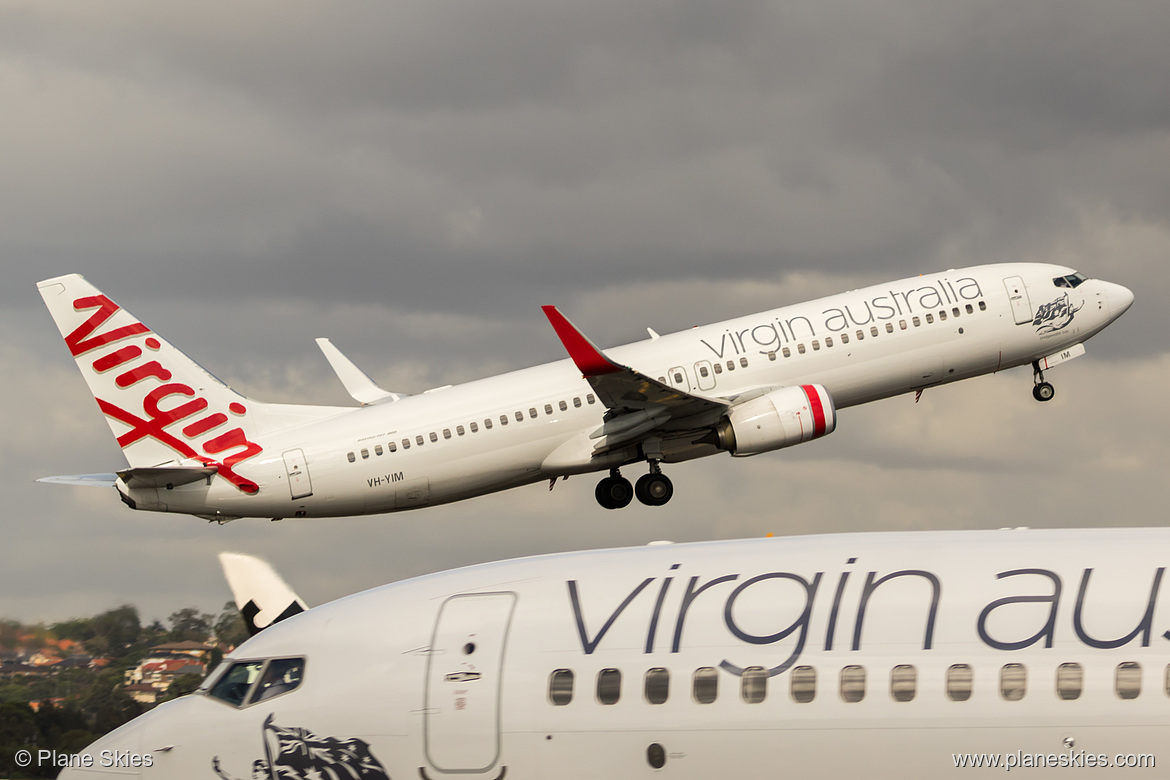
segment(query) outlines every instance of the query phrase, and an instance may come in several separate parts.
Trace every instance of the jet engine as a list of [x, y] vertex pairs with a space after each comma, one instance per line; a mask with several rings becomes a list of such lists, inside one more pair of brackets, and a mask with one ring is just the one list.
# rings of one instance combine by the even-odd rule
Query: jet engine
[[749, 456], [790, 446], [818, 438], [832, 432], [836, 424], [835, 406], [829, 392], [818, 383], [781, 388], [731, 407], [714, 429], [714, 444], [736, 456]]

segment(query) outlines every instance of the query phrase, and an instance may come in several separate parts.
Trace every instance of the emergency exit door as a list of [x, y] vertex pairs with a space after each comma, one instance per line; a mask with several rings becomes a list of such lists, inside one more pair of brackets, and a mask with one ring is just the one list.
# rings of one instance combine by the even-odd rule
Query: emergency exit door
[[442, 772], [469, 773], [488, 771], [498, 762], [500, 750], [500, 692], [507, 635], [517, 595], [510, 592], [455, 595], [447, 599], [440, 608], [428, 659], [426, 688], [425, 733], [426, 755], [431, 766]]
[[312, 486], [303, 451], [299, 448], [283, 452], [283, 458], [286, 466], [286, 470], [292, 501], [312, 495]]

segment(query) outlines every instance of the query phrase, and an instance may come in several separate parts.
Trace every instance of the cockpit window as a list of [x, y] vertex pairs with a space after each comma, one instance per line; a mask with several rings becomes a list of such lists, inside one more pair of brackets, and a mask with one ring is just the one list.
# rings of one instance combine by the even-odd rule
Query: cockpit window
[[1079, 272], [1069, 275], [1054, 278], [1053, 282], [1056, 287], [1075, 288], [1089, 279]]
[[209, 692], [210, 696], [221, 700], [233, 706], [240, 706], [245, 699], [249, 689], [259, 676], [264, 664], [263, 660], [234, 663]]
[[279, 659], [242, 661], [234, 663], [218, 679], [207, 692], [208, 696], [218, 699], [234, 707], [243, 707], [245, 702], [251, 704], [289, 692], [298, 687], [302, 681], [305, 663], [305, 658], [283, 658]]
[[269, 662], [248, 703], [256, 703], [291, 691], [298, 687], [301, 681], [304, 667], [304, 660], [300, 658], [291, 658], [287, 659], [275, 659]]

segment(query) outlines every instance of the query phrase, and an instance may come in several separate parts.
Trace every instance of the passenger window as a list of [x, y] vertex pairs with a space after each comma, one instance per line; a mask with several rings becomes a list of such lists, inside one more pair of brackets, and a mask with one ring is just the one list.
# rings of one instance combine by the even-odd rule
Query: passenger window
[[983, 301], [979, 301], [978, 306], [980, 311], [986, 311], [987, 307], [985, 302]]
[[954, 307], [952, 310], [952, 315], [957, 318], [961, 315], [960, 309], [958, 307]]
[[442, 434], [444, 439], [451, 439], [452, 435], [450, 429], [443, 429]]
[[769, 360], [774, 362], [777, 358], [776, 351], [771, 349], [767, 354]]
[[[514, 414], [516, 421], [523, 421], [524, 417], [523, 412], [518, 409]], [[532, 410], [533, 412], [536, 410]]]
[[849, 343], [849, 335], [846, 333], [842, 333], [840, 335], [841, 341], [844, 345]]
[[782, 348], [782, 355], [786, 358], [787, 358], [791, 357], [791, 351], [787, 346]]
[[552, 672], [549, 681], [549, 702], [556, 706], [564, 706], [570, 703], [573, 695], [574, 673], [567, 669], [559, 669]]
[[840, 674], [840, 696], [845, 703], [855, 703], [863, 700], [865, 693], [865, 672], [864, 667], [857, 665], [848, 665], [843, 668]]
[[722, 364], [718, 363], [713, 363], [713, 369], [715, 374], [721, 374], [723, 370]]
[[734, 361], [729, 360], [726, 362], [727, 370], [730, 371], [734, 371], [735, 369]]
[[934, 322], [933, 315], [929, 313], [928, 312], [925, 316], [925, 320], [927, 324], [931, 324]]
[[474, 433], [478, 432], [478, 424], [475, 422], [470, 422], [469, 427], [471, 432]]
[[741, 680], [741, 697], [745, 703], [752, 704], [763, 702], [766, 696], [767, 672], [762, 666], [751, 666], [743, 669]]
[[369, 453], [368, 449], [363, 448], [360, 452], [362, 459], [368, 459], [369, 457]]
[[347, 460], [351, 463], [355, 462], [356, 461], [356, 457], [355, 453], [351, 451], [347, 453]]
[[892, 333], [894, 332], [894, 328], [892, 323], [888, 322], [885, 325], [885, 329], [887, 333]]
[[580, 408], [582, 405], [580, 397], [574, 397], [573, 399], [573, 403], [574, 407]]
[[815, 352], [820, 350], [820, 344], [818, 340], [814, 339], [811, 343], [812, 348]]
[[417, 446], [424, 446], [424, 439], [422, 435], [416, 435], [415, 442]]
[[816, 673], [814, 667], [804, 665], [794, 667], [790, 675], [791, 697], [796, 703], [809, 703], [815, 698], [816, 686]]
[[[459, 436], [465, 436], [466, 431], [463, 425], [456, 425], [456, 434]], [[471, 424], [474, 426], [474, 423]]]
[[1123, 662], [1117, 666], [1115, 676], [1115, 689], [1119, 698], [1126, 700], [1134, 699], [1138, 697], [1141, 691], [1141, 682], [1142, 676], [1140, 663], [1132, 662]]
[[718, 670], [712, 667], [701, 667], [694, 672], [692, 694], [695, 701], [701, 704], [713, 703], [717, 699], [718, 681]]
[[378, 444], [380, 445], [375, 445], [374, 450], [375, 456], [382, 456], [384, 451], [382, 445]]
[[967, 314], [973, 314], [974, 310], [971, 304], [967, 304], [966, 303], [965, 308]]
[[438, 438], [438, 437], [437, 433], [433, 431], [429, 433], [429, 438], [432, 443], [433, 443], [437, 442]]
[[1003, 698], [1008, 701], [1020, 701], [1026, 693], [1026, 669], [1022, 664], [1014, 663], [1008, 663], [1001, 668], [1000, 679], [1000, 691]]
[[254, 703], [275, 697], [292, 691], [300, 685], [303, 677], [304, 663], [304, 658], [272, 659], [265, 669], [260, 681], [248, 702]]
[[747, 358], [745, 357], [741, 357], [739, 363], [740, 361], [740, 366], [744, 368], [747, 368], [749, 364]]
[[646, 673], [644, 683], [644, 695], [647, 702], [654, 705], [665, 703], [669, 694], [669, 671], [664, 668], [659, 667], [650, 669]]
[[857, 340], [864, 340], [865, 335], [863, 330], [857, 330], [855, 333]]
[[676, 385], [683, 383], [683, 377], [681, 373], [677, 372], [673, 374], [673, 380]]
[[1083, 687], [1083, 667], [1078, 663], [1064, 663], [1057, 667], [1056, 685], [1059, 698], [1063, 700], [1075, 700], [1080, 697]]
[[591, 405], [595, 403], [597, 398], [591, 393], [586, 395], [586, 399], [587, 403]]
[[938, 313], [939, 320], [942, 321], [946, 321], [947, 317], [947, 312], [944, 310], [940, 310]]
[[621, 673], [618, 669], [609, 668], [599, 671], [597, 679], [597, 697], [599, 702], [605, 705], [615, 704], [620, 699]]
[[509, 421], [507, 415], [502, 414], [499, 418], [499, 423], [500, 421], [501, 426], [506, 426]]
[[402, 441], [402, 446], [404, 450], [409, 449], [411, 445], [409, 439], [405, 438]]
[[396, 452], [397, 448], [397, 444], [391, 440], [387, 445], [389, 452], [392, 453]]
[[529, 412], [529, 416], [531, 419], [535, 419], [538, 417], [538, 413], [536, 407], [530, 407]]
[[827, 348], [832, 348], [833, 346], [833, 341], [832, 337], [826, 337], [825, 340], [825, 344]]
[[804, 354], [806, 353], [806, 349], [805, 344], [801, 343], [797, 345], [797, 349], [800, 354]]
[[953, 701], [967, 701], [971, 696], [973, 685], [973, 668], [967, 664], [956, 664], [949, 667], [946, 674], [946, 688], [947, 696]]
[[913, 315], [912, 320], [914, 327], [920, 327], [921, 325], [921, 321], [919, 317], [918, 316], [914, 316]]
[[553, 408], [551, 404], [546, 404], [544, 407], [545, 414], [548, 415], [552, 415], [553, 413]]
[[244, 701], [249, 689], [259, 676], [263, 665], [263, 661], [248, 661], [233, 664], [228, 670], [215, 684], [210, 690], [208, 696], [223, 701], [238, 708]]
[[879, 335], [878, 330], [876, 326], [871, 326], [870, 331], [871, 336], [876, 337]]
[[906, 320], [902, 319], [904, 320], [899, 320], [899, 328], [902, 330], [906, 330], [908, 327]]
[[892, 698], [898, 702], [909, 702], [915, 698], [917, 677], [916, 668], [911, 665], [897, 665], [891, 670], [890, 689]]
[[563, 411], [567, 411], [567, 405], [566, 401], [562, 400], [558, 402], [558, 407], [563, 413]]

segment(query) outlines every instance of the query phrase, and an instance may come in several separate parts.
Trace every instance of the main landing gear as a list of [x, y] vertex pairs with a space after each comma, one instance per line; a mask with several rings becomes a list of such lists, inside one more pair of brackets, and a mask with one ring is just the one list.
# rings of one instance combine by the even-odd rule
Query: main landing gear
[[647, 506], [662, 506], [670, 500], [674, 492], [672, 482], [666, 475], [662, 474], [657, 461], [650, 461], [650, 472], [639, 478], [634, 486], [620, 474], [619, 469], [612, 469], [609, 476], [602, 479], [597, 485], [595, 495], [599, 504], [605, 509], [619, 509], [628, 506], [634, 497]]
[[1042, 402], [1046, 402], [1052, 399], [1055, 394], [1055, 390], [1053, 386], [1044, 379], [1043, 371], [1040, 368], [1038, 362], [1033, 362], [1034, 376], [1034, 382], [1033, 395], [1036, 400]]

